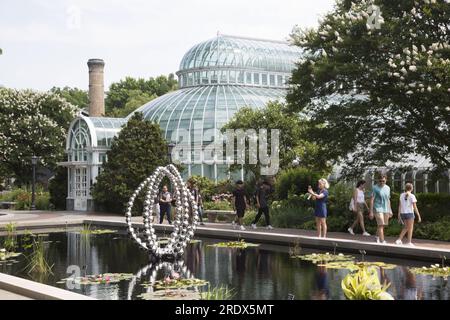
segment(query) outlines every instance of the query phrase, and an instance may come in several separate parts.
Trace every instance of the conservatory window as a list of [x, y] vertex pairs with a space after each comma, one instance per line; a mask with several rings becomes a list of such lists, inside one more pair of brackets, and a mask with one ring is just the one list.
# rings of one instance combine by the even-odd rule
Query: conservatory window
[[246, 84], [253, 84], [252, 79], [252, 73], [247, 72], [246, 75]]
[[211, 74], [211, 84], [217, 84], [218, 82], [218, 75], [217, 71], [212, 71]]
[[243, 84], [244, 82], [244, 73], [243, 71], [239, 71], [238, 73], [238, 77], [237, 81], [239, 84]]
[[201, 74], [201, 80], [202, 84], [209, 84], [208, 73], [209, 72], [203, 71]]
[[227, 71], [223, 70], [220, 73], [220, 83], [226, 84], [228, 82], [228, 78]]
[[196, 85], [200, 84], [200, 72], [195, 72], [194, 75], [194, 85]]
[[392, 187], [393, 191], [397, 192], [401, 192], [403, 188], [402, 183], [402, 174], [400, 171], [396, 171], [394, 175], [393, 176]]
[[187, 85], [190, 86], [194, 85], [193, 84], [193, 73], [188, 73]]
[[267, 74], [261, 74], [262, 78], [261, 81], [262, 85], [267, 86], [268, 84], [268, 79]]
[[283, 86], [283, 77], [280, 75], [278, 75], [277, 78], [277, 85], [279, 86]]
[[260, 74], [258, 73], [254, 73], [253, 78], [254, 76], [254, 81], [253, 81], [255, 85], [259, 85], [260, 83]]
[[415, 181], [414, 185], [415, 191], [416, 193], [420, 193], [425, 192], [424, 187], [424, 172], [422, 171], [417, 171], [415, 175]]
[[232, 84], [236, 83], [236, 71], [230, 71], [229, 74], [229, 83]]
[[71, 152], [72, 154], [71, 161], [80, 162], [87, 161], [88, 158], [87, 147], [90, 143], [89, 142], [89, 135], [88, 130], [84, 121], [80, 120], [74, 125], [72, 130], [71, 147]]
[[275, 75], [270, 75], [270, 86], [275, 86]]

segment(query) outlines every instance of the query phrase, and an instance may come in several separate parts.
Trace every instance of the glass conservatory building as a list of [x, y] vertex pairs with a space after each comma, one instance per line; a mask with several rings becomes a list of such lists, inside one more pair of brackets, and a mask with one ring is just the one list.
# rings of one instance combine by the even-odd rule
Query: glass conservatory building
[[127, 121], [121, 118], [88, 117], [80, 113], [70, 126], [66, 143], [67, 161], [59, 164], [68, 168], [68, 196], [66, 202], [66, 206], [68, 210], [90, 211], [94, 209], [94, 204], [90, 193], [90, 189], [101, 170], [101, 166], [107, 159], [106, 152], [110, 149], [112, 138], [117, 135], [121, 128]]
[[[284, 101], [291, 73], [301, 56], [300, 50], [286, 42], [220, 35], [214, 38], [193, 46], [183, 57], [177, 74], [179, 81], [179, 89], [153, 100], [139, 108], [134, 112], [142, 112], [146, 119], [159, 123], [167, 141], [191, 146], [190, 155], [183, 157], [192, 159], [185, 165], [184, 176], [200, 175], [217, 181], [228, 178], [228, 166], [218, 163], [204, 162], [204, 148], [220, 135], [219, 130], [234, 114], [241, 107], [263, 108], [269, 101]], [[93, 204], [90, 189], [101, 169], [112, 139], [131, 116], [124, 119], [90, 117], [80, 114], [71, 124], [66, 144], [67, 161], [59, 164], [68, 168], [68, 187], [67, 210], [93, 210]], [[188, 132], [188, 138], [179, 139], [183, 132]], [[236, 175], [243, 178], [243, 170]]]
[[[297, 61], [302, 57], [299, 49], [285, 42], [221, 35], [192, 47], [183, 57], [177, 74], [179, 81], [179, 90], [164, 95], [140, 107], [136, 112], [142, 112], [145, 118], [159, 123], [167, 140], [183, 146], [190, 154], [182, 156], [186, 168], [184, 176], [199, 175], [207, 177], [216, 181], [228, 178], [228, 167], [221, 160], [205, 161], [205, 147], [215, 141], [221, 141], [220, 130], [231, 118], [238, 109], [243, 107], [262, 108], [270, 101], [284, 100], [289, 79]], [[237, 176], [243, 176], [243, 169]]]

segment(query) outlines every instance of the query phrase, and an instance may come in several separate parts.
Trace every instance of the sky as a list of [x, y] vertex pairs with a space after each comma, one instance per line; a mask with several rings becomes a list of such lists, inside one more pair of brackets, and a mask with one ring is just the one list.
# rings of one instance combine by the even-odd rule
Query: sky
[[102, 58], [105, 62], [105, 87], [128, 76], [148, 78], [176, 72], [183, 55], [194, 45], [214, 37], [217, 33], [280, 40], [287, 40], [294, 26], [307, 27], [317, 26], [319, 17], [332, 9], [335, 0], [139, 0], [0, 0], [0, 47], [4, 51], [0, 58], [0, 86], [16, 88], [31, 88], [37, 90], [47, 90], [55, 86], [61, 87], [68, 86], [88, 90], [88, 75], [87, 60], [91, 58]]

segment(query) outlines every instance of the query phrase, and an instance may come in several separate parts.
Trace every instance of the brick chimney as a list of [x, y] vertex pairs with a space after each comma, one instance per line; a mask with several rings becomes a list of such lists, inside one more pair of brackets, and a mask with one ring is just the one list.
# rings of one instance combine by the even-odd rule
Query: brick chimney
[[104, 68], [105, 62], [101, 59], [89, 59], [87, 64], [89, 69], [89, 117], [99, 117], [104, 116], [105, 112], [104, 99]]

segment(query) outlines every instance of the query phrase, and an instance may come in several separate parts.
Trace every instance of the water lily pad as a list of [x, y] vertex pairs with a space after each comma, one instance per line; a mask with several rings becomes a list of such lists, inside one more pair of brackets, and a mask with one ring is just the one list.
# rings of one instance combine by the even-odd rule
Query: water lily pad
[[292, 256], [292, 258], [297, 258], [305, 261], [309, 261], [315, 264], [321, 263], [325, 262], [325, 263], [329, 262], [338, 261], [351, 261], [355, 260], [355, 257], [351, 255], [345, 255], [341, 253], [337, 254], [323, 253], [311, 253], [313, 254], [304, 255], [300, 255]]
[[434, 264], [429, 267], [415, 268], [410, 268], [409, 270], [413, 273], [415, 274], [430, 275], [434, 277], [443, 277], [445, 280], [450, 274], [450, 267], [445, 267], [441, 266], [438, 264]]
[[200, 292], [192, 290], [182, 289], [173, 290], [172, 288], [168, 290], [160, 290], [153, 292], [144, 293], [137, 296], [139, 298], [145, 300], [200, 300], [201, 296]]
[[208, 244], [209, 247], [226, 248], [234, 248], [245, 249], [249, 247], [256, 247], [260, 245], [258, 244], [248, 243], [243, 240], [241, 240], [239, 241], [220, 242], [215, 244], [209, 245]]
[[167, 278], [164, 280], [155, 281], [152, 285], [151, 283], [147, 283], [141, 284], [145, 287], [149, 287], [152, 286], [155, 290], [168, 289], [183, 289], [204, 286], [208, 284], [208, 281], [203, 280], [194, 278], [181, 278], [177, 279]]
[[317, 265], [319, 266], [323, 266], [330, 269], [340, 269], [357, 270], [361, 267], [377, 267], [385, 269], [392, 269], [396, 268], [396, 264], [389, 264], [382, 262], [364, 262], [344, 261], [332, 261], [322, 264]]
[[23, 254], [21, 253], [12, 252], [4, 251], [0, 251], [0, 262], [6, 262], [4, 261], [12, 262], [11, 259], [13, 259]]
[[133, 278], [134, 275], [130, 273], [103, 273], [105, 274], [93, 275], [89, 275], [85, 277], [74, 277], [76, 278], [71, 277], [63, 279], [61, 279], [61, 281], [65, 281], [67, 280], [74, 281], [74, 283], [78, 283], [82, 285], [93, 285], [104, 284], [117, 283], [124, 280], [128, 280], [132, 278]]

